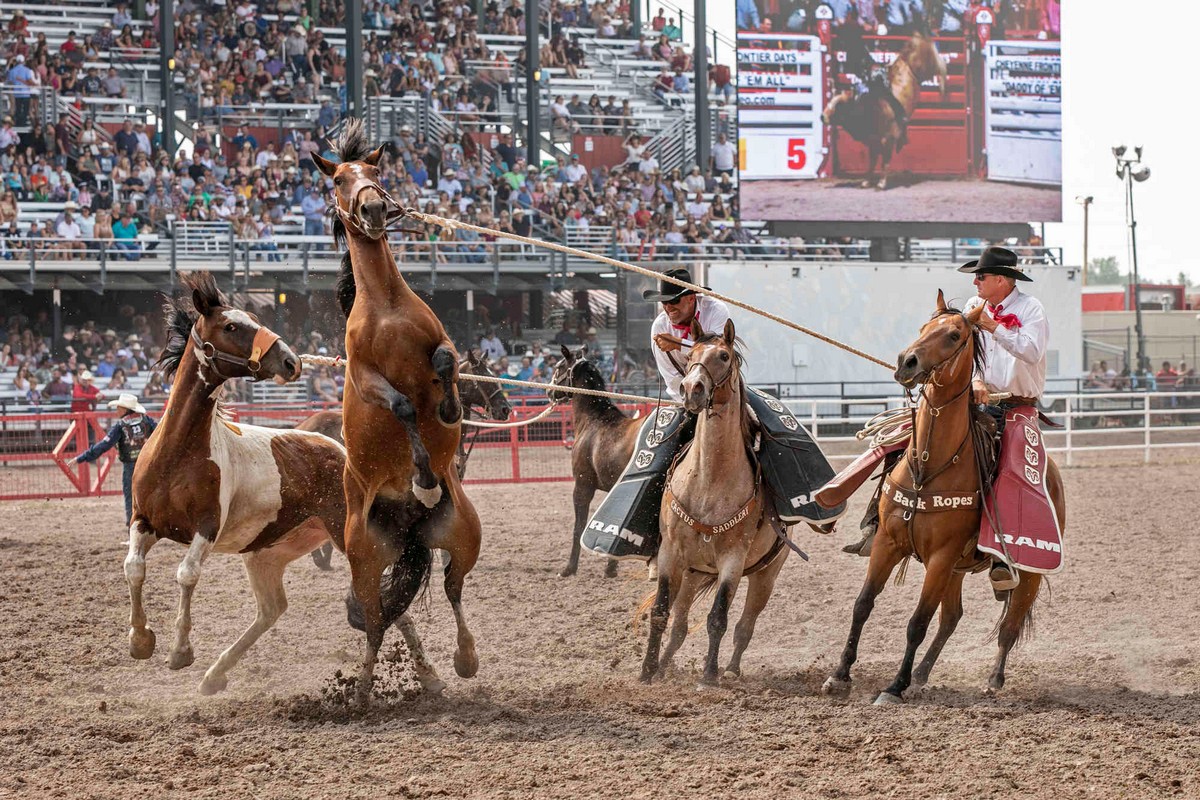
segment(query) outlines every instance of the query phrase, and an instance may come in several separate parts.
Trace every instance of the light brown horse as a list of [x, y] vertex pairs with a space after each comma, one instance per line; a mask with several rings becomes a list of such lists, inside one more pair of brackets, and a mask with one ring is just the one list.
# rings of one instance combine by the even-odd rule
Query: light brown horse
[[167, 306], [168, 343], [157, 364], [176, 379], [160, 424], [139, 455], [133, 478], [133, 510], [125, 569], [130, 595], [130, 654], [144, 660], [154, 653], [156, 638], [148, 623], [142, 600], [146, 554], [159, 539], [170, 539], [189, 548], [176, 573], [180, 596], [175, 638], [167, 664], [179, 670], [195, 661], [191, 641], [191, 598], [210, 553], [241, 553], [257, 606], [255, 622], [211, 665], [199, 687], [202, 694], [213, 694], [227, 687], [227, 673], [262, 634], [273, 625], [288, 607], [282, 577], [287, 565], [333, 537], [341, 541], [345, 512], [340, 476], [345, 459], [342, 447], [320, 435], [231, 423], [217, 404], [220, 387], [230, 378], [293, 380], [300, 375], [300, 359], [252, 314], [229, 306], [209, 272], [181, 276], [192, 299], [173, 301]]
[[[749, 419], [732, 321], [727, 321], [722, 335], [705, 334], [694, 322], [691, 334], [696, 344], [689, 353], [687, 373], [681, 385], [685, 409], [699, 417], [691, 447], [680, 456], [669, 473], [660, 512], [661, 543], [657, 558], [658, 583], [640, 680], [649, 682], [667, 668], [687, 634], [689, 610], [699, 592], [716, 584], [715, 598], [707, 621], [709, 644], [702, 685], [715, 685], [719, 683], [718, 660], [720, 644], [727, 628], [728, 611], [742, 576], [749, 575], [748, 598], [734, 634], [734, 652], [725, 671], [726, 678], [740, 676], [742, 656], [751, 639], [759, 615], [767, 603], [788, 552], [770, 519], [770, 506], [761, 473], [751, 452]], [[660, 642], [669, 619], [672, 624], [670, 640], [659, 660]]]
[[[907, 626], [907, 648], [894, 682], [877, 697], [876, 704], [899, 703], [912, 682], [922, 686], [962, 615], [962, 584], [965, 573], [978, 563], [974, 545], [980, 529], [981, 499], [968, 508], [927, 513], [912, 512], [884, 492], [879, 501], [880, 528], [870, 553], [866, 579], [855, 604], [850, 634], [838, 667], [822, 688], [829, 694], [846, 694], [851, 687], [850, 669], [855, 661], [862, 629], [895, 566], [914, 554], [925, 565], [926, 571], [918, 605]], [[983, 304], [964, 314], [947, 306], [939, 290], [935, 315], [922, 328], [919, 338], [899, 354], [895, 378], [906, 389], [923, 383], [914, 432], [905, 455], [889, 473], [888, 480], [893, 487], [918, 488], [921, 493], [962, 494], [980, 491], [979, 469], [971, 438], [971, 377], [982, 358], [978, 324]], [[987, 687], [993, 693], [1004, 686], [1007, 656], [1026, 628], [1043, 578], [1039, 573], [1019, 571], [1019, 586], [1007, 594], [998, 630], [998, 653]], [[1061, 477], [1053, 460], [1048, 462], [1045, 483], [1057, 511], [1060, 529], [1065, 531], [1065, 502]], [[915, 674], [912, 669], [917, 651], [940, 604], [940, 626]]]
[[[887, 189], [888, 165], [893, 154], [901, 148], [906, 140], [904, 133], [916, 107], [923, 82], [936, 77], [941, 95], [945, 97], [947, 82], [946, 67], [931, 40], [920, 32], [916, 32], [888, 68], [887, 79], [891, 93], [904, 111], [904, 125], [898, 120], [893, 103], [876, 91], [858, 95], [853, 88], [836, 93], [823, 111], [822, 122], [842, 127], [855, 140], [868, 147], [868, 176], [861, 185], [865, 188]], [[873, 182], [876, 161], [880, 162], [881, 178]]]
[[343, 431], [347, 452], [344, 486], [346, 502], [346, 553], [352, 573], [352, 593], [348, 603], [352, 625], [366, 631], [366, 649], [357, 687], [360, 703], [369, 699], [378, 652], [388, 625], [403, 614], [428, 579], [432, 547], [447, 550], [450, 556], [443, 584], [457, 623], [456, 673], [471, 678], [479, 669], [475, 646], [462, 609], [462, 584], [478, 558], [481, 535], [479, 518], [463, 490], [453, 463], [459, 442], [462, 408], [457, 391], [458, 361], [455, 350], [440, 321], [403, 278], [390, 250], [386, 230], [401, 210], [381, 186], [378, 164], [385, 148], [370, 149], [361, 120], [350, 119], [335, 145], [340, 164], [314, 154], [314, 163], [334, 182], [334, 240], [348, 245], [341, 278], [353, 294], [346, 330], [347, 375], [343, 403]]
[[[608, 398], [549, 390], [548, 394], [554, 402], [571, 402], [575, 437], [571, 453], [572, 471], [575, 481], [573, 493], [575, 520], [569, 557], [566, 565], [559, 573], [561, 578], [576, 574], [580, 552], [580, 537], [589, 517], [590, 505], [597, 491], [609, 492], [619, 479], [632, 456], [643, 420], [629, 417]], [[562, 345], [563, 358], [555, 367], [551, 382], [563, 386], [603, 391], [608, 389], [597, 365], [587, 358], [588, 351], [586, 346], [574, 353]], [[606, 578], [617, 575], [617, 561], [609, 558], [605, 571]]]

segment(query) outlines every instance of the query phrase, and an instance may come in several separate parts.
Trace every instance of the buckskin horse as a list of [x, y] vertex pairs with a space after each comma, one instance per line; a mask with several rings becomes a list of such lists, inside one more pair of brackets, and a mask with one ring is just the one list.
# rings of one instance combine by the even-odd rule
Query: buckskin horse
[[[571, 453], [572, 473], [575, 480], [573, 494], [575, 517], [570, 554], [566, 565], [559, 573], [561, 578], [576, 574], [580, 553], [580, 537], [589, 517], [589, 508], [596, 491], [610, 491], [621, 476], [633, 453], [642, 421], [628, 416], [609, 398], [550, 390], [548, 394], [553, 402], [571, 402], [575, 438]], [[586, 346], [574, 352], [562, 345], [563, 358], [555, 367], [550, 383], [562, 386], [604, 391], [608, 388], [599, 370], [587, 357], [588, 351]], [[604, 575], [611, 578], [617, 574], [617, 559], [608, 559]]]
[[[903, 693], [911, 684], [924, 685], [943, 648], [963, 614], [962, 585], [965, 574], [987, 564], [975, 556], [975, 544], [980, 530], [983, 482], [973, 438], [971, 376], [983, 358], [977, 325], [983, 304], [965, 314], [947, 306], [939, 290], [935, 315], [922, 327], [919, 338], [899, 354], [895, 378], [905, 389], [924, 384], [915, 414], [915, 429], [905, 453], [884, 481], [898, 491], [882, 492], [879, 501], [880, 529], [871, 550], [866, 579], [854, 606], [851, 630], [838, 667], [822, 687], [827, 694], [847, 694], [851, 686], [850, 669], [856, 659], [862, 629], [895, 566], [912, 555], [924, 563], [926, 571], [918, 605], [908, 624], [906, 651], [893, 683], [876, 698], [876, 704], [903, 703]], [[1019, 569], [1019, 586], [1006, 593], [1002, 615], [997, 627], [998, 653], [988, 682], [988, 692], [1000, 691], [1005, 681], [1005, 667], [1009, 652], [1027, 630], [1043, 575]], [[1065, 529], [1065, 505], [1062, 480], [1054, 461], [1047, 461], [1045, 484], [1056, 510], [1060, 529]], [[912, 670], [916, 653], [940, 604], [940, 627], [919, 666]], [[927, 507], [950, 506], [945, 511], [913, 511], [911, 505], [924, 500]], [[972, 502], [946, 503], [947, 499], [968, 499]]]
[[[256, 621], [208, 669], [198, 689], [210, 695], [227, 687], [227, 673], [263, 633], [271, 628], [288, 607], [282, 577], [287, 565], [332, 537], [340, 546], [345, 516], [341, 479], [345, 452], [339, 444], [316, 434], [230, 423], [217, 401], [219, 390], [227, 379], [243, 377], [289, 381], [300, 375], [300, 359], [251, 313], [229, 307], [209, 272], [181, 276], [191, 293], [192, 312], [184, 299], [174, 300], [166, 308], [169, 342], [156, 365], [176, 378], [162, 420], [138, 458], [133, 480], [133, 511], [125, 570], [130, 593], [130, 654], [144, 660], [153, 654], [156, 641], [145, 614], [142, 597], [146, 554], [159, 539], [170, 539], [189, 547], [176, 575], [181, 594], [174, 641], [167, 664], [174, 670], [189, 666], [195, 659], [190, 641], [191, 601], [204, 562], [210, 553], [241, 553], [257, 605]], [[421, 684], [434, 690], [440, 682], [425, 660], [412, 623], [403, 619], [399, 624], [410, 647]]]
[[351, 568], [352, 590], [347, 602], [351, 625], [366, 631], [365, 654], [357, 685], [360, 704], [369, 700], [377, 657], [387, 626], [402, 615], [427, 582], [431, 565], [431, 547], [449, 551], [443, 586], [457, 623], [456, 673], [467, 679], [478, 671], [478, 659], [462, 606], [462, 584], [478, 558], [481, 535], [479, 518], [463, 490], [453, 463], [460, 438], [462, 408], [457, 389], [458, 358], [440, 321], [403, 278], [391, 252], [387, 233], [390, 223], [404, 212], [380, 185], [378, 163], [387, 145], [371, 150], [361, 119], [347, 121], [335, 147], [340, 164], [313, 154], [318, 169], [333, 181], [334, 240], [347, 246], [339, 277], [339, 296], [348, 315], [345, 341], [347, 358], [343, 430], [347, 452], [344, 485], [346, 503], [345, 550]]
[[[460, 374], [459, 391], [464, 413], [464, 421], [474, 417], [478, 408], [482, 411], [481, 418], [497, 421], [507, 420], [511, 414], [511, 406], [500, 385], [462, 379], [463, 374], [491, 377], [492, 373], [486, 356], [480, 359], [471, 354], [459, 363]], [[295, 429], [320, 433], [344, 444], [342, 433], [343, 415], [342, 410], [324, 410], [311, 415], [296, 425]], [[460, 481], [464, 476], [471, 449], [468, 445], [468, 439], [475, 440], [464, 426], [460, 439], [456, 460], [456, 468]], [[330, 569], [333, 544], [328, 543], [311, 552], [314, 563], [323, 570]]]
[[[669, 472], [660, 511], [661, 542], [657, 557], [658, 585], [651, 612], [649, 636], [640, 679], [648, 683], [667, 668], [687, 634], [689, 610], [698, 593], [716, 584], [715, 598], [707, 621], [709, 647], [701, 684], [718, 685], [718, 651], [727, 627], [728, 612], [742, 576], [749, 576], [747, 600], [734, 634], [734, 652], [724, 673], [728, 677], [740, 676], [742, 655], [751, 640], [757, 619], [770, 597], [778, 574], [786, 560], [785, 533], [772, 516], [773, 511], [751, 445], [750, 422], [732, 321], [727, 321], [722, 334], [705, 334], [694, 322], [691, 333], [694, 341], [681, 387], [685, 410], [698, 415], [695, 435], [689, 449], [680, 453]], [[661, 638], [670, 618], [672, 628], [669, 642], [659, 660]]]
[[[861, 183], [864, 188], [875, 187], [881, 190], [887, 189], [889, 161], [905, 142], [904, 131], [916, 107], [923, 82], [936, 78], [941, 96], [945, 98], [947, 83], [946, 67], [931, 39], [916, 31], [887, 69], [888, 89], [904, 112], [904, 121], [898, 120], [892, 102], [878, 92], [870, 91], [859, 96], [853, 88], [836, 93], [824, 110], [822, 116], [823, 123], [840, 126], [854, 139], [868, 147], [868, 177]], [[877, 160], [882, 174], [877, 182], [872, 181]]]

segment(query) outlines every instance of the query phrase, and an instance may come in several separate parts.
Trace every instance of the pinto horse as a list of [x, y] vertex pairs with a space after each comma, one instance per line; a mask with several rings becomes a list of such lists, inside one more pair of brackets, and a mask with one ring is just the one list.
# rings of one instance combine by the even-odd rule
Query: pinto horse
[[[887, 189], [889, 161], [905, 142], [904, 130], [915, 109], [923, 82], [936, 78], [941, 95], [945, 97], [947, 82], [946, 67], [931, 40], [920, 32], [916, 32], [888, 68], [887, 79], [889, 90], [904, 111], [904, 127], [897, 118], [892, 102], [875, 92], [857, 95], [853, 88], [836, 93], [822, 113], [823, 123], [840, 126], [855, 140], [868, 147], [868, 177], [861, 183], [864, 188], [875, 187], [881, 190]], [[871, 182], [877, 160], [882, 174], [877, 182]]]
[[[608, 398], [551, 390], [547, 393], [553, 402], [571, 402], [575, 437], [571, 452], [572, 472], [575, 479], [573, 498], [575, 517], [570, 554], [566, 565], [559, 573], [560, 577], [570, 577], [576, 573], [581, 549], [580, 537], [588, 520], [590, 505], [597, 491], [610, 491], [620, 478], [634, 451], [642, 421], [628, 416]], [[587, 345], [575, 352], [561, 345], [563, 358], [555, 367], [550, 383], [561, 386], [606, 391], [607, 387], [598, 367], [587, 358]], [[617, 559], [609, 559], [605, 571], [606, 578], [617, 575]]]
[[[876, 704], [900, 703], [910, 684], [924, 685], [943, 648], [963, 614], [962, 585], [965, 574], [981, 565], [974, 546], [980, 529], [981, 501], [968, 507], [916, 514], [884, 492], [879, 499], [880, 528], [871, 550], [866, 579], [854, 607], [851, 630], [838, 667], [822, 687], [827, 694], [847, 694], [851, 686], [850, 669], [856, 659], [862, 629], [895, 566], [914, 554], [927, 567], [918, 605], [908, 624], [906, 651], [893, 683], [878, 696]], [[922, 328], [919, 338], [899, 354], [895, 379], [906, 388], [924, 384], [915, 416], [915, 428], [904, 457], [894, 466], [887, 479], [892, 486], [912, 487], [923, 495], [974, 495], [980, 501], [982, 488], [976, 452], [972, 444], [971, 377], [983, 358], [977, 325], [984, 305], [964, 314], [947, 306], [939, 290], [935, 314]], [[1004, 684], [1007, 657], [1032, 620], [1032, 608], [1040, 589], [1042, 574], [1019, 570], [1019, 586], [1006, 594], [1003, 613], [998, 625], [998, 652], [988, 684], [988, 692], [999, 691]], [[1065, 529], [1064, 489], [1057, 466], [1050, 460], [1044, 481], [1057, 512], [1060, 529]], [[915, 656], [937, 607], [941, 607], [940, 626], [920, 665], [913, 671]]]
[[343, 429], [347, 453], [344, 483], [346, 506], [345, 540], [353, 587], [347, 602], [351, 624], [366, 631], [365, 655], [357, 686], [360, 704], [369, 700], [379, 648], [388, 625], [402, 615], [427, 582], [431, 565], [430, 547], [449, 551], [443, 584], [457, 623], [456, 673], [467, 679], [477, 673], [478, 659], [462, 606], [462, 584], [478, 558], [481, 535], [479, 518], [464, 492], [454, 466], [463, 413], [457, 389], [458, 361], [455, 350], [440, 321], [403, 278], [390, 250], [387, 229], [402, 211], [381, 186], [378, 164], [386, 146], [371, 149], [361, 120], [349, 119], [335, 145], [340, 164], [313, 154], [317, 168], [334, 182], [334, 239], [348, 248], [339, 280], [339, 297], [350, 297], [345, 341], [347, 358]]
[[[649, 636], [640, 679], [647, 683], [666, 669], [687, 635], [689, 609], [700, 592], [716, 584], [714, 601], [707, 622], [709, 647], [701, 684], [718, 685], [718, 652], [727, 627], [728, 612], [742, 576], [749, 576], [747, 601], [734, 633], [734, 652], [724, 674], [728, 677], [740, 677], [742, 656], [752, 637], [758, 616], [766, 605], [787, 555], [782, 529], [777, 533], [764, 483], [751, 448], [750, 422], [733, 321], [727, 321], [722, 334], [706, 334], [694, 322], [691, 333], [694, 341], [681, 387], [685, 409], [699, 416], [691, 448], [681, 453], [668, 475], [660, 512], [661, 544], [657, 557], [658, 585], [651, 612]], [[670, 618], [672, 634], [660, 661], [661, 638]]]
[[287, 608], [282, 575], [287, 565], [332, 538], [341, 541], [345, 512], [340, 477], [345, 456], [342, 447], [320, 435], [230, 423], [217, 404], [218, 389], [229, 378], [293, 380], [300, 375], [300, 360], [281, 339], [249, 313], [229, 306], [209, 272], [182, 276], [196, 314], [180, 299], [166, 306], [170, 340], [157, 364], [176, 379], [158, 428], [139, 455], [133, 478], [133, 511], [124, 570], [130, 590], [130, 654], [140, 660], [152, 656], [156, 637], [148, 626], [142, 599], [146, 554], [159, 539], [171, 539], [189, 548], [177, 572], [180, 596], [175, 639], [167, 664], [173, 669], [185, 668], [195, 660], [190, 640], [192, 596], [209, 553], [241, 553], [258, 608], [256, 620], [207, 671], [199, 690], [210, 695], [227, 687], [227, 672]]

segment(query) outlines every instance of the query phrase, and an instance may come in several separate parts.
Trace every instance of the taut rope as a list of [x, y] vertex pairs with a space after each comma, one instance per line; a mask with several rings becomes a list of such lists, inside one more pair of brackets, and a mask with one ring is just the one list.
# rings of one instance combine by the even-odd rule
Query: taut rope
[[542, 411], [536, 415], [528, 419], [510, 422], [495, 422], [477, 421], [464, 418], [462, 424], [475, 427], [484, 428], [506, 428], [526, 426], [547, 417], [557, 409], [557, 404], [552, 403]]
[[697, 293], [713, 297], [734, 306], [768, 318], [794, 330], [801, 332], [891, 370], [894, 365], [845, 343], [827, 336], [773, 313], [700, 286], [665, 275], [661, 273], [612, 258], [553, 242], [535, 239], [421, 212], [414, 208], [404, 208], [403, 217], [439, 226], [447, 230], [463, 229], [486, 235], [501, 237], [533, 246], [547, 248], [586, 259], [593, 260], [679, 286]]

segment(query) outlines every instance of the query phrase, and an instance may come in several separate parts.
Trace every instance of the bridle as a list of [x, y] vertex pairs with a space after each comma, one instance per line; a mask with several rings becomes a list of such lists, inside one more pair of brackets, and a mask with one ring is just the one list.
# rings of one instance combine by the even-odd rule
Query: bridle
[[[731, 352], [728, 367], [723, 377], [718, 382], [709, 368], [702, 360], [698, 360], [688, 365], [685, 377], [695, 368], [702, 370], [711, 385], [708, 401], [705, 408], [706, 415], [710, 417], [722, 415], [724, 411], [717, 412], [713, 410], [716, 404], [716, 397], [719, 390], [729, 384], [736, 371], [736, 354]], [[727, 407], [731, 399], [724, 399], [720, 405]], [[693, 349], [693, 354], [697, 351]]]
[[388, 208], [385, 214], [384, 231], [395, 221], [405, 215], [405, 210], [400, 204], [396, 202], [377, 180], [363, 177], [359, 177], [351, 187], [349, 210], [343, 209], [338, 199], [336, 188], [332, 192], [334, 208], [347, 228], [357, 235], [367, 235], [361, 228], [356, 220], [356, 211], [358, 207], [360, 194], [369, 189], [373, 189], [381, 196]]
[[[498, 384], [493, 384], [493, 388], [486, 394], [484, 394], [484, 386], [480, 385], [480, 382], [473, 382], [476, 390], [483, 396], [484, 402], [483, 407], [490, 416], [492, 403], [497, 395], [503, 395], [503, 388]], [[460, 370], [470, 365], [469, 360], [465, 360], [459, 363]], [[466, 374], [475, 374], [468, 369]], [[483, 373], [487, 376], [491, 373]]]
[[949, 400], [939, 406], [933, 406], [924, 388], [931, 383], [935, 386], [942, 387], [936, 377], [940, 371], [955, 362], [968, 345], [974, 341], [972, 326], [962, 313], [957, 313], [967, 326], [967, 334], [957, 348], [932, 367], [923, 372], [924, 378], [919, 393], [920, 399], [925, 402], [925, 409], [931, 420], [924, 447], [917, 456], [918, 448], [916, 437], [916, 413], [920, 402], [913, 402], [910, 407], [912, 437], [906, 455], [912, 477], [914, 491], [919, 491], [934, 478], [959, 462], [959, 455], [967, 441], [971, 438], [971, 424], [969, 418], [966, 435], [949, 460], [927, 475], [924, 470], [929, 458], [929, 444], [933, 439], [934, 428], [942, 410], [956, 403], [966, 395], [971, 388], [970, 374], [964, 387]]
[[191, 329], [191, 339], [199, 349], [202, 356], [201, 363], [220, 378], [227, 379], [238, 376], [227, 375], [218, 368], [218, 362], [248, 371], [255, 381], [263, 380], [259, 373], [262, 367], [261, 359], [275, 344], [281, 337], [265, 326], [260, 326], [255, 333], [249, 358], [238, 356], [219, 350], [210, 342], [202, 340], [196, 324]]

